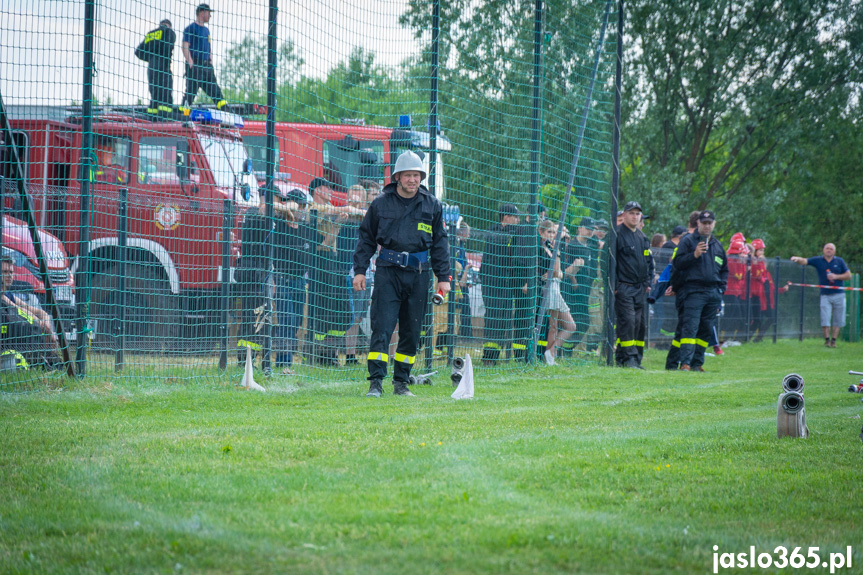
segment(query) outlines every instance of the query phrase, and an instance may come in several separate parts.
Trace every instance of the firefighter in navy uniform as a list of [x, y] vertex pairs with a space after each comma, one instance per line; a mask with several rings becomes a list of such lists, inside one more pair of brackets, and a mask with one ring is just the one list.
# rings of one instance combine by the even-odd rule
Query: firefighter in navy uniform
[[624, 205], [623, 223], [617, 227], [615, 295], [615, 309], [617, 328], [616, 362], [619, 367], [640, 368], [643, 355], [645, 330], [644, 315], [647, 293], [652, 282], [654, 274], [654, 263], [649, 247], [649, 240], [638, 228], [642, 213], [641, 205], [633, 200]]
[[371, 204], [359, 228], [359, 236], [353, 260], [354, 270], [353, 289], [360, 292], [366, 289], [366, 274], [371, 258], [380, 245], [380, 252], [376, 261], [375, 285], [372, 293], [370, 315], [372, 333], [369, 345], [368, 366], [370, 386], [367, 397], [381, 397], [382, 381], [387, 373], [389, 343], [397, 321], [399, 325], [399, 338], [394, 360], [393, 378], [394, 394], [412, 396], [408, 388], [410, 372], [414, 363], [428, 297], [431, 267], [437, 279], [437, 290], [445, 296], [450, 290], [449, 244], [442, 214], [442, 204], [420, 183], [426, 176], [422, 161], [416, 153], [407, 150], [397, 158], [392, 175], [392, 181]]
[[173, 109], [173, 75], [171, 69], [172, 57], [176, 39], [170, 20], [163, 18], [158, 28], [147, 33], [144, 39], [135, 51], [135, 56], [148, 63], [148, 71], [147, 76], [151, 100], [148, 109], [149, 114], [169, 115]]
[[680, 241], [672, 260], [672, 285], [677, 295], [679, 323], [675, 340], [679, 341], [679, 355], [680, 369], [686, 371], [703, 371], [705, 353], [726, 286], [729, 273], [726, 254], [722, 245], [713, 235], [715, 224], [715, 213], [705, 209], [699, 215], [697, 229]]

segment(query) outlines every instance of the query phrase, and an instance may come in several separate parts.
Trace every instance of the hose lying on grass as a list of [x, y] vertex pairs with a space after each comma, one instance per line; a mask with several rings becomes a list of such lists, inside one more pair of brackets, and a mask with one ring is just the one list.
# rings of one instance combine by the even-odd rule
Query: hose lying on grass
[[809, 434], [805, 416], [805, 402], [803, 394], [804, 382], [803, 378], [797, 374], [789, 374], [782, 381], [783, 392], [778, 396], [777, 413], [777, 431], [778, 437], [800, 437], [807, 438]]

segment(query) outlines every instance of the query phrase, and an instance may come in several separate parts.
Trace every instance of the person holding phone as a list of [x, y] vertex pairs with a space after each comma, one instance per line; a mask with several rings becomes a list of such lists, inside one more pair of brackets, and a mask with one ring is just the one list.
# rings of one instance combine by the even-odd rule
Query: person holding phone
[[726, 253], [722, 245], [712, 234], [716, 224], [714, 211], [704, 210], [699, 214], [696, 230], [682, 239], [673, 257], [671, 283], [678, 300], [679, 322], [675, 339], [679, 346], [680, 371], [705, 371], [703, 367], [705, 353], [715, 322], [717, 309], [721, 306], [721, 301], [727, 285], [729, 271]]

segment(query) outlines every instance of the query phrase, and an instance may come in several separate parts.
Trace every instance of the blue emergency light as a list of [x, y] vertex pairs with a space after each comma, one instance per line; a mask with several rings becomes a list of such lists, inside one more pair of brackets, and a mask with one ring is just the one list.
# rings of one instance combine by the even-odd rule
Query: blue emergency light
[[399, 127], [402, 128], [410, 128], [411, 126], [411, 116], [409, 115], [400, 115], [399, 118]]
[[203, 108], [196, 108], [191, 111], [190, 116], [190, 121], [199, 122], [205, 124], [215, 124], [224, 127], [232, 127], [241, 128], [245, 125], [242, 117], [236, 114], [219, 110]]

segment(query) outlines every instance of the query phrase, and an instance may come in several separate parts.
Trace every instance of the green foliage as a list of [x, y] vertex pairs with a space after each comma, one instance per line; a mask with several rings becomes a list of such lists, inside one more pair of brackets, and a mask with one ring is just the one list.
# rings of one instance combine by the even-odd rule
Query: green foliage
[[[662, 352], [646, 351], [647, 372], [590, 366], [541, 368], [527, 377], [479, 376], [474, 401], [453, 401], [446, 377], [415, 391], [417, 398], [396, 398], [387, 384], [382, 400], [366, 399], [364, 383], [318, 383], [278, 377], [266, 383], [267, 394], [244, 392], [234, 387], [242, 372], [234, 366], [214, 384], [117, 378], [114, 374], [68, 382], [62, 390], [13, 396], [0, 394], [0, 465], [1, 571], [5, 573], [574, 573], [705, 573], [711, 571], [714, 544], [724, 551], [771, 551], [778, 545], [819, 545], [822, 553], [843, 551], [863, 520], [861, 506], [853, 504], [859, 485], [860, 397], [845, 390], [853, 380], [836, 361], [863, 356], [860, 344], [827, 351], [818, 340], [732, 347], [723, 358], [708, 358], [706, 374], [664, 372]], [[776, 399], [791, 356], [805, 379], [810, 439], [776, 439]], [[853, 547], [855, 565], [863, 561], [860, 548]]]
[[[268, 59], [267, 52], [267, 37], [254, 37], [250, 33], [240, 42], [229, 48], [219, 78], [227, 97], [232, 100], [262, 104], [266, 104]], [[277, 86], [290, 86], [297, 82], [304, 60], [296, 51], [293, 41], [289, 39], [278, 48], [277, 61]]]
[[856, 40], [862, 32], [859, 2], [738, 0], [695, 3], [638, 0], [627, 3], [629, 43], [624, 91], [623, 188], [625, 197], [640, 199], [661, 229], [669, 229], [692, 209], [715, 208], [725, 231], [749, 230], [748, 234], [769, 232], [760, 224], [783, 210], [791, 189], [774, 176], [791, 161], [813, 168], [818, 159], [799, 147], [814, 126], [859, 107], [852, 90], [860, 80], [861, 55]]

